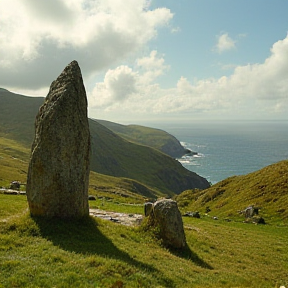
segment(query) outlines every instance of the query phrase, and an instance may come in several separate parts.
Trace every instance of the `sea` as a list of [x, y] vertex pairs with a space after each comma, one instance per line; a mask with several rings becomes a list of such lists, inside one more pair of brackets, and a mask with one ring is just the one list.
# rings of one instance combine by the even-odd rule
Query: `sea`
[[238, 175], [244, 175], [258, 170], [264, 167], [282, 160], [288, 159], [288, 121], [230, 121], [225, 122], [221, 121], [207, 122], [202, 122], [198, 121], [184, 124], [167, 123], [158, 124], [158, 128], [163, 129], [177, 138], [183, 146], [197, 153], [196, 155], [188, 155], [184, 156], [178, 160], [184, 167], [206, 178], [210, 183], [214, 184], [231, 176]]

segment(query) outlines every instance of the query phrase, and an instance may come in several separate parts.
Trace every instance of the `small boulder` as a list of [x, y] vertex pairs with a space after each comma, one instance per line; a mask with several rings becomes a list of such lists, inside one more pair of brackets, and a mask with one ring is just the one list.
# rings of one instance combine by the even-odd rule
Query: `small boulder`
[[20, 184], [22, 184], [18, 181], [12, 181], [10, 184], [10, 189], [15, 190], [20, 190]]
[[200, 218], [200, 214], [199, 211], [195, 211], [197, 212], [186, 212], [183, 216], [196, 218]]
[[260, 208], [254, 207], [253, 205], [248, 207], [243, 211], [245, 218], [251, 218], [255, 215], [258, 215], [259, 209]]
[[255, 216], [254, 216], [250, 218], [246, 218], [245, 223], [261, 224], [266, 224], [266, 223], [263, 217]]
[[160, 232], [160, 236], [163, 241], [164, 245], [174, 248], [184, 248], [186, 245], [186, 241], [181, 214], [178, 208], [176, 201], [169, 199], [165, 199], [154, 202], [152, 211], [149, 216], [149, 225], [159, 227]]

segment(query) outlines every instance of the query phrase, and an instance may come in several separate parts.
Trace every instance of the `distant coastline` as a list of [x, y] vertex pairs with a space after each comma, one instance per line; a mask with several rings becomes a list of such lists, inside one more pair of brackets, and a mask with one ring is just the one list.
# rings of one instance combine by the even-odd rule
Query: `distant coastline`
[[234, 175], [243, 175], [257, 170], [269, 165], [283, 160], [288, 159], [288, 121], [248, 121], [234, 121], [227, 123], [222, 121], [210, 122], [205, 121], [201, 123], [197, 121], [197, 126], [193, 123], [185, 124], [168, 124], [159, 127], [176, 137], [186, 149], [197, 152], [197, 155], [185, 155], [179, 159], [180, 163], [186, 168], [200, 175], [213, 184]]

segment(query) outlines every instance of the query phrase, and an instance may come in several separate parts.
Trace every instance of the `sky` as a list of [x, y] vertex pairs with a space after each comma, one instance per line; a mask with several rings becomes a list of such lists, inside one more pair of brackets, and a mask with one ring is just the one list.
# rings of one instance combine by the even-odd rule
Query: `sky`
[[231, 121], [236, 120], [288, 120], [288, 0], [149, 0], [0, 0], [0, 86], [13, 92], [31, 96], [46, 96], [50, 85], [70, 62], [75, 60], [79, 63], [87, 92], [89, 117], [126, 124], [131, 123], [167, 122], [168, 123], [215, 120]]

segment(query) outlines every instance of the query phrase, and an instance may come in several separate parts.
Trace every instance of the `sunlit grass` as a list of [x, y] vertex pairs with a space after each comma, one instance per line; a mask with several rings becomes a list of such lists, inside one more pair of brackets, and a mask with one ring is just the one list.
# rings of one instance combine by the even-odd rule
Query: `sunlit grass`
[[[112, 287], [116, 283], [123, 283], [124, 287], [277, 287], [288, 284], [288, 228], [269, 225], [252, 225], [236, 222], [215, 221], [208, 217], [199, 219], [183, 217], [188, 248], [183, 251], [170, 250], [162, 246], [148, 230], [140, 228], [123, 226], [106, 220], [89, 218], [70, 221], [51, 219], [31, 218], [26, 209], [25, 196], [7, 195], [0, 195], [1, 210], [7, 210], [0, 218], [0, 284], [4, 287]], [[134, 212], [131, 205], [125, 205], [126, 212]], [[110, 208], [114, 210], [122, 205], [113, 203]], [[18, 206], [17, 212], [11, 210], [10, 206]]]
[[24, 147], [16, 142], [15, 141], [0, 137], [0, 186], [9, 187], [10, 182], [16, 180], [23, 182], [21, 183], [26, 183], [29, 156], [30, 150]]

